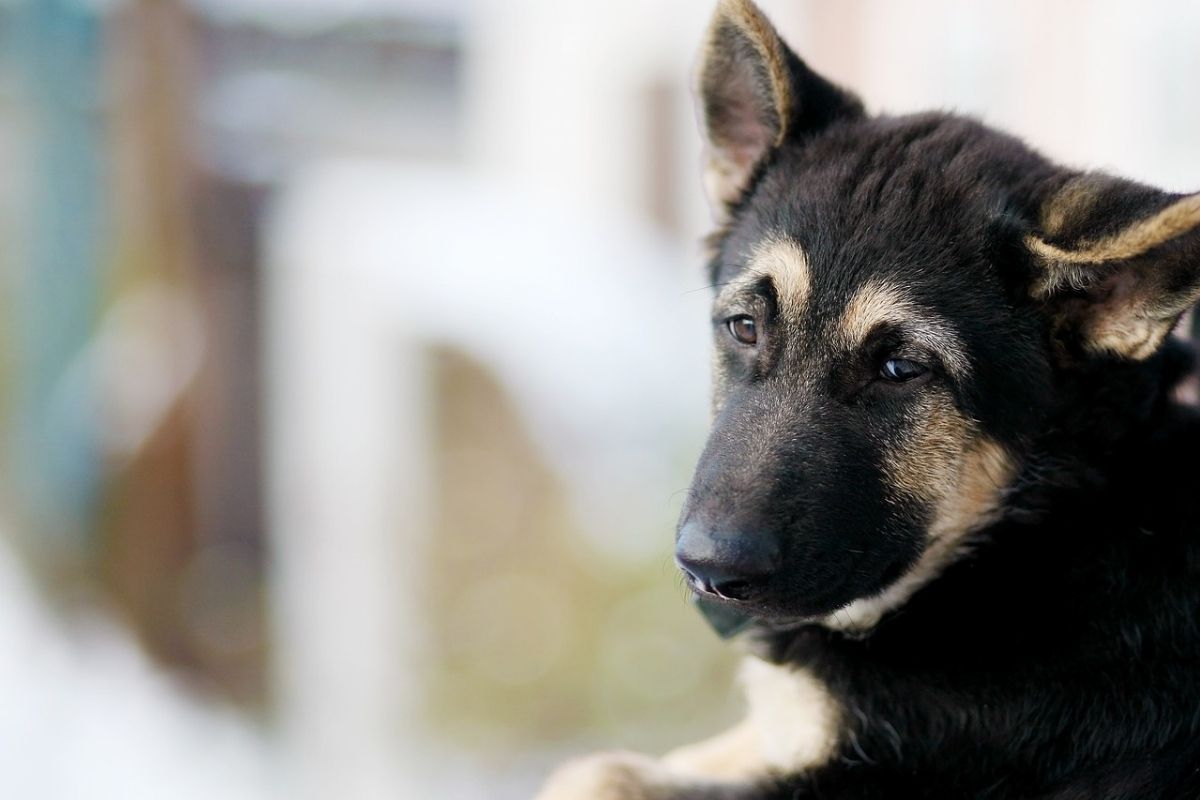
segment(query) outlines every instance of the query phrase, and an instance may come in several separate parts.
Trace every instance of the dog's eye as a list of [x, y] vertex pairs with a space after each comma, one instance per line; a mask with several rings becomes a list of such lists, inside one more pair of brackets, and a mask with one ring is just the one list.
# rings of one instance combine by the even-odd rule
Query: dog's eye
[[893, 358], [886, 361], [880, 369], [880, 376], [887, 380], [900, 383], [912, 380], [924, 374], [929, 370], [923, 365], [906, 359]]
[[733, 338], [739, 342], [746, 345], [753, 345], [757, 343], [758, 338], [757, 329], [755, 321], [752, 317], [745, 315], [740, 315], [728, 319], [726, 323], [728, 329]]

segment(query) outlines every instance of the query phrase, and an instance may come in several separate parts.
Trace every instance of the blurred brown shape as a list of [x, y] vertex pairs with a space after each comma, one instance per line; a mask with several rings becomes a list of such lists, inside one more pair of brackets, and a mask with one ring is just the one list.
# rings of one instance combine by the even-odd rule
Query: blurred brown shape
[[193, 85], [200, 24], [181, 2], [143, 0], [117, 9], [108, 25], [114, 106], [109, 117], [115, 169], [115, 224], [118, 232], [117, 291], [154, 282], [175, 288], [195, 304], [202, 322], [205, 353], [201, 369], [137, 452], [110, 472], [100, 533], [99, 580], [150, 652], [167, 664], [185, 669], [194, 679], [246, 704], [260, 704], [264, 698], [263, 529], [259, 480], [257, 309], [258, 225], [263, 196], [256, 188], [202, 172], [186, 133], [194, 127]]

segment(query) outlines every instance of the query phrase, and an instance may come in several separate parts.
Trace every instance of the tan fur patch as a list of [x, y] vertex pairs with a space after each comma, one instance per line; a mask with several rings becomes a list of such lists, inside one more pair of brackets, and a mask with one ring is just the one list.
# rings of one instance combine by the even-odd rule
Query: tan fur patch
[[[568, 762], [552, 774], [534, 800], [690, 800], [741, 797], [747, 787], [744, 778], [740, 780], [696, 773], [686, 773], [668, 766], [665, 762], [632, 752], [608, 752], [594, 754]], [[761, 772], [746, 777], [761, 777], [766, 774]]]
[[861, 287], [845, 307], [836, 332], [842, 346], [848, 350], [856, 349], [878, 325], [885, 323], [903, 325], [906, 335], [937, 353], [950, 373], [961, 377], [969, 371], [969, 361], [961, 341], [950, 326], [927, 311], [919, 308], [901, 289], [883, 280], [873, 280]]
[[[1153, 216], [1135, 223], [1121, 231], [1074, 249], [1064, 249], [1050, 244], [1035, 236], [1028, 236], [1025, 241], [1032, 252], [1049, 262], [1063, 264], [1096, 264], [1129, 259], [1139, 256], [1200, 225], [1200, 193], [1182, 198]], [[1055, 287], [1052, 283], [1048, 289], [1043, 284], [1042, 291], [1047, 292]]]
[[1170, 327], [1167, 321], [1139, 315], [1135, 308], [1129, 307], [1122, 309], [1113, 309], [1098, 315], [1084, 325], [1084, 335], [1088, 349], [1094, 352], [1112, 351], [1136, 360], [1143, 360], [1155, 352], [1169, 333]]
[[749, 705], [748, 716], [735, 727], [711, 739], [672, 751], [660, 761], [630, 752], [601, 753], [572, 761], [553, 773], [536, 800], [682, 800], [693, 797], [724, 796], [721, 791], [776, 772], [792, 772], [823, 765], [835, 754], [842, 712], [826, 688], [807, 670], [771, 664], [750, 656], [744, 661], [740, 676]]
[[1078, 214], [1080, 210], [1090, 208], [1108, 184], [1105, 180], [1091, 175], [1084, 175], [1069, 182], [1044, 204], [1040, 216], [1041, 228], [1053, 236], [1061, 234], [1067, 226], [1072, 217]]
[[827, 689], [809, 672], [803, 669], [771, 664], [750, 656], [743, 663], [740, 677], [749, 705], [749, 715], [737, 726], [712, 739], [674, 751], [664, 758], [664, 766], [678, 774], [725, 780], [745, 780], [763, 776], [772, 772], [793, 772], [825, 764], [833, 756], [837, 743], [841, 712]]
[[744, 662], [741, 675], [750, 707], [748, 722], [759, 740], [763, 762], [770, 770], [793, 771], [818, 766], [828, 761], [835, 751], [842, 712], [826, 688], [807, 670], [771, 664], [749, 656]]
[[723, 225], [732, 219], [727, 205], [736, 201], [742, 192], [744, 175], [748, 171], [728, 159], [712, 156], [706, 158], [702, 174], [702, 184], [707, 196], [717, 201], [712, 208], [713, 219]]
[[730, 729], [712, 738], [674, 750], [664, 757], [663, 763], [669, 770], [684, 775], [691, 775], [726, 780], [739, 780], [750, 779], [763, 775], [766, 770], [766, 762], [763, 755], [762, 737], [748, 718]]
[[609, 752], [590, 755], [567, 762], [553, 773], [536, 796], [534, 800], [668, 800], [682, 796], [673, 789], [669, 774], [660, 763], [644, 755], [627, 752]]
[[941, 502], [930, 529], [930, 537], [936, 539], [960, 539], [991, 521], [1002, 505], [1003, 497], [1016, 478], [1017, 462], [1006, 449], [993, 439], [978, 434], [968, 445], [959, 464], [956, 483], [953, 489]]
[[759, 244], [755, 249], [746, 273], [752, 279], [760, 277], [769, 277], [774, 285], [781, 313], [787, 318], [795, 320], [801, 316], [811, 294], [811, 278], [807, 256], [798, 244], [793, 241], [782, 239], [768, 239]]
[[968, 441], [970, 426], [967, 420], [957, 409], [948, 393], [937, 391], [922, 395], [908, 417], [903, 442], [884, 442], [883, 470], [889, 484], [899, 495], [921, 501], [934, 501], [945, 497], [954, 490], [959, 460]]
[[716, 307], [733, 305], [737, 296], [745, 294], [763, 278], [769, 279], [774, 286], [781, 313], [789, 319], [798, 319], [802, 314], [811, 293], [810, 274], [807, 257], [798, 243], [787, 239], [771, 237], [763, 240], [755, 246], [747, 261], [745, 269], [721, 289], [714, 303]]
[[[855, 632], [865, 632], [875, 625], [885, 613], [901, 606], [920, 588], [935, 578], [966, 551], [969, 535], [994, 520], [1002, 508], [1004, 494], [1015, 479], [1018, 466], [1010, 454], [994, 440], [973, 433], [971, 425], [960, 416], [958, 421], [933, 422], [921, 435], [927, 440], [923, 443], [914, 442], [914, 449], [923, 450], [931, 437], [944, 436], [950, 437], [937, 447], [944, 454], [954, 450], [959, 452], [943, 465], [933, 467], [930, 485], [914, 497], [927, 499], [937, 493], [936, 510], [928, 532], [929, 541], [918, 563], [894, 584], [875, 597], [861, 599], [828, 616], [823, 622], [827, 627]], [[901, 469], [906, 480], [919, 474], [918, 463], [928, 465], [923, 454], [909, 460]]]

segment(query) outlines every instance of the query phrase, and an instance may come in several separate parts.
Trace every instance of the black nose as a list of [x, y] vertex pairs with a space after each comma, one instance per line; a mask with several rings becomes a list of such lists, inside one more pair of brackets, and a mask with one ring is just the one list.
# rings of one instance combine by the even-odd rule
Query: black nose
[[680, 530], [676, 545], [676, 562], [696, 591], [711, 593], [728, 600], [749, 601], [757, 595], [778, 566], [779, 556], [778, 547], [769, 536], [742, 533], [718, 533], [695, 521], [688, 521]]

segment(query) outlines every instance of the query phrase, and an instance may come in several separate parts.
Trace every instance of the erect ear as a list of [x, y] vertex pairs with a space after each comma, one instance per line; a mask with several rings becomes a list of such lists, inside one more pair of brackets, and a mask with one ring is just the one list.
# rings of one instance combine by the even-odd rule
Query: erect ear
[[1078, 340], [1087, 351], [1144, 360], [1156, 351], [1182, 314], [1200, 299], [1200, 194], [1179, 195], [1095, 172], [1070, 176], [1044, 203], [1040, 216], [1040, 231], [1026, 238], [1037, 268], [1031, 291], [1051, 308], [1058, 334]]
[[707, 148], [706, 185], [715, 208], [724, 209], [737, 202], [748, 187], [755, 170], [769, 152], [790, 137], [818, 130], [841, 116], [862, 116], [862, 107], [857, 98], [841, 90], [813, 72], [794, 54], [751, 0], [720, 0], [706, 39], [698, 74], [698, 88]]

